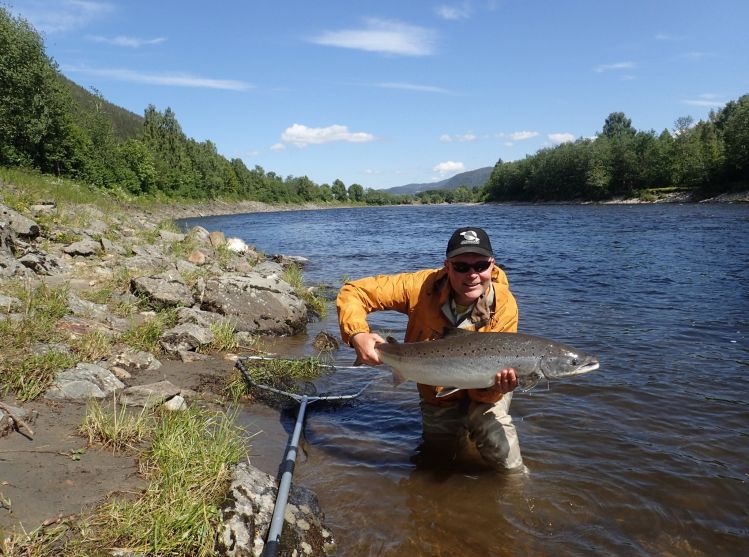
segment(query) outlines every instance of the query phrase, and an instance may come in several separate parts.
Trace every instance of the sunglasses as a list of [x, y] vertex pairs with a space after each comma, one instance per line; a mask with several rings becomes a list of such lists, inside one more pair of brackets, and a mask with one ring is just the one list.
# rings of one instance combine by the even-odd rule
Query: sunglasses
[[471, 264], [464, 262], [451, 262], [452, 267], [455, 272], [460, 273], [466, 273], [472, 270], [477, 273], [481, 273], [487, 270], [491, 266], [492, 262], [489, 260], [484, 260], [486, 261], [481, 261]]

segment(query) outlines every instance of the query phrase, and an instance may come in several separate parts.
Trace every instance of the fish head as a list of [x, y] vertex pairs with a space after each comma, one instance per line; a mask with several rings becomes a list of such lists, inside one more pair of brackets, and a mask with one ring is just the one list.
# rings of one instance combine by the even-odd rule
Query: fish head
[[557, 379], [565, 377], [587, 373], [598, 369], [600, 364], [597, 358], [582, 351], [562, 345], [557, 345], [541, 358], [540, 368], [544, 376], [548, 379]]

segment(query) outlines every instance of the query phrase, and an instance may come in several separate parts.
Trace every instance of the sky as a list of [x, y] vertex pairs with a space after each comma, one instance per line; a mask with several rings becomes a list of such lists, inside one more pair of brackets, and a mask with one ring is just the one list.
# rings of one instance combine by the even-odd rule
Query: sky
[[5, 8], [29, 21], [44, 37], [47, 52], [64, 75], [86, 88], [95, 88], [108, 100], [140, 115], [150, 103], [161, 111], [171, 107], [188, 138], [212, 141], [221, 154], [284, 176], [307, 176], [320, 185], [337, 179], [375, 189], [441, 180], [461, 172], [523, 158], [541, 149], [598, 133], [610, 112], [623, 111], [637, 130], [671, 130], [677, 117], [692, 116], [696, 121], [749, 91], [749, 0], [465, 0], [451, 1], [201, 0], [3, 0]]

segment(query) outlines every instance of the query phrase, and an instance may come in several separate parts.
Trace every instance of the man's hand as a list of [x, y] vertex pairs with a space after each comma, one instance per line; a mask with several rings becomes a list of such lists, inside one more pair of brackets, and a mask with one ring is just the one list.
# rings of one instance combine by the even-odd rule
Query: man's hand
[[356, 334], [350, 339], [350, 343], [357, 353], [357, 358], [360, 363], [372, 365], [379, 365], [382, 363], [375, 349], [376, 344], [386, 343], [380, 335], [373, 333], [362, 332]]
[[472, 400], [483, 403], [493, 404], [499, 401], [504, 394], [511, 392], [518, 386], [518, 382], [515, 369], [510, 368], [506, 368], [497, 373], [494, 386], [483, 389], [469, 389], [469, 396]]

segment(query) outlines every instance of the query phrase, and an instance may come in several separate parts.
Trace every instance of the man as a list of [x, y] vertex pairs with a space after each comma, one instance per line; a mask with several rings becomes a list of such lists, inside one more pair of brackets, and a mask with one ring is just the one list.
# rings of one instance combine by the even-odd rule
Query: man
[[[392, 310], [409, 315], [404, 342], [433, 340], [441, 337], [446, 328], [456, 327], [483, 332], [517, 332], [518, 311], [504, 272], [496, 266], [489, 237], [481, 228], [468, 227], [455, 230], [448, 243], [443, 268], [391, 275], [381, 275], [348, 282], [341, 289], [336, 300], [342, 339], [354, 348], [360, 360], [371, 365], [382, 364], [374, 347], [384, 341], [380, 335], [371, 332], [365, 318], [371, 311]], [[494, 387], [456, 392], [439, 398], [435, 396], [447, 386], [416, 385], [420, 394], [424, 440], [428, 446], [449, 445], [457, 451], [466, 432], [474, 442], [483, 460], [497, 470], [520, 471], [524, 469], [516, 432], [509, 413], [512, 392], [518, 384], [514, 369], [498, 370]]]

